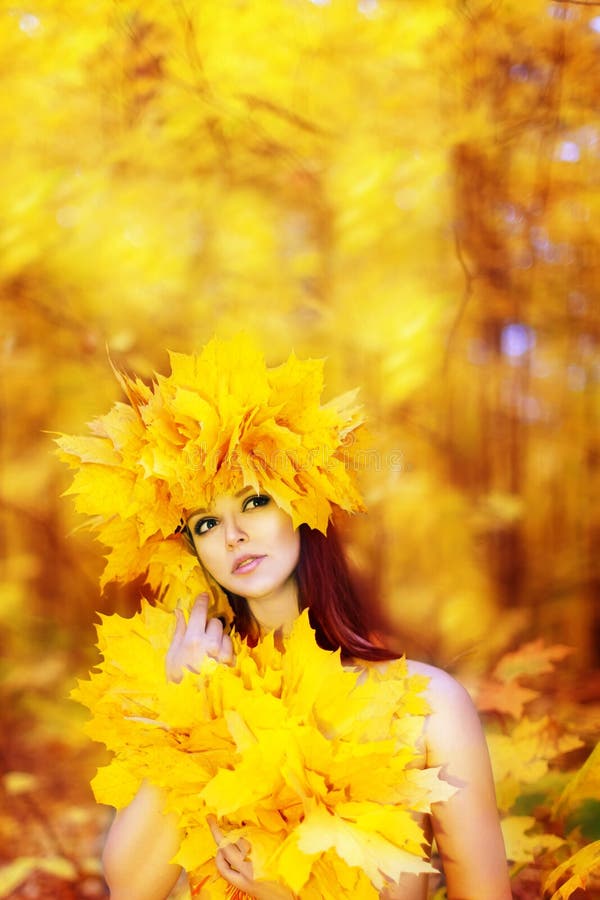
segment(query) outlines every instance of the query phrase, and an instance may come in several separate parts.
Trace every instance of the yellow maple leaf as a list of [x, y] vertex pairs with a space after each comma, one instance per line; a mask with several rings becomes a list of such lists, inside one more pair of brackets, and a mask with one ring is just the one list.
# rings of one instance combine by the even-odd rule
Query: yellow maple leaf
[[536, 720], [525, 717], [507, 735], [489, 730], [487, 738], [494, 776], [499, 807], [504, 810], [509, 810], [518, 795], [520, 784], [532, 784], [544, 776], [548, 770], [549, 762], [562, 754], [582, 746], [580, 739], [557, 728], [550, 717], [546, 716]]
[[[116, 373], [131, 405], [118, 404], [91, 425], [92, 437], [58, 436], [59, 457], [77, 470], [67, 494], [75, 494], [77, 511], [89, 515], [89, 526], [110, 551], [102, 584], [112, 579], [124, 582], [146, 575], [152, 590], [173, 605], [173, 596], [180, 587], [182, 596], [195, 596], [202, 575], [196, 560], [189, 556], [179, 533], [184, 518], [196, 508], [209, 506], [215, 495], [250, 485], [270, 493], [278, 505], [292, 516], [294, 527], [304, 522], [324, 533], [335, 507], [354, 512], [364, 508], [355, 480], [357, 468], [353, 445], [355, 434], [363, 430], [363, 422], [351, 393], [321, 405], [324, 360], [290, 358], [280, 368], [267, 368], [262, 352], [249, 335], [239, 334], [227, 341], [214, 338], [197, 354], [170, 353], [171, 372], [168, 376], [156, 375], [151, 387], [124, 374]], [[188, 565], [176, 565], [176, 552], [164, 553], [164, 543], [188, 560]], [[228, 608], [219, 592], [220, 610]]]
[[507, 859], [514, 862], [533, 862], [540, 854], [549, 850], [553, 850], [565, 843], [564, 839], [554, 834], [539, 833], [527, 834], [538, 824], [533, 816], [507, 816], [500, 821], [506, 850]]
[[600, 841], [596, 841], [579, 850], [572, 856], [553, 870], [544, 882], [543, 889], [546, 896], [552, 895], [550, 900], [567, 900], [578, 889], [585, 889], [591, 879], [600, 874]]
[[381, 872], [396, 881], [403, 872], [420, 873], [435, 871], [430, 863], [413, 854], [408, 853], [375, 831], [363, 829], [349, 821], [333, 815], [324, 806], [316, 805], [307, 812], [304, 820], [296, 830], [298, 850], [313, 855], [334, 848], [337, 854], [347, 865], [356, 866], [362, 869], [376, 888], [380, 889], [386, 884]]
[[579, 804], [588, 799], [600, 797], [600, 744], [597, 744], [592, 751], [581, 768], [573, 775], [556, 801], [553, 811], [554, 815], [564, 815], [576, 809]]
[[[180, 684], [166, 682], [164, 660], [175, 618], [163, 609], [146, 604], [130, 619], [103, 616], [99, 631], [99, 644], [104, 660], [88, 681], [80, 683], [73, 696], [93, 709], [88, 732], [114, 752], [114, 761], [99, 772], [93, 784], [98, 800], [119, 807], [126, 804], [144, 778], [163, 790], [166, 810], [177, 815], [183, 843], [175, 860], [192, 870], [193, 880], [208, 878], [206, 890], [220, 891], [219, 883], [212, 884], [207, 854], [210, 844], [205, 815], [216, 814], [225, 833], [245, 836], [252, 845], [257, 877], [290, 879], [289, 884], [320, 885], [322, 877], [348, 879], [347, 867], [360, 868], [369, 887], [383, 882], [378, 866], [395, 879], [400, 871], [429, 871], [422, 829], [414, 822], [412, 813], [429, 811], [432, 803], [445, 800], [456, 790], [441, 779], [439, 769], [414, 769], [426, 708], [420, 695], [427, 681], [409, 677], [403, 659], [384, 668], [343, 667], [339, 654], [318, 648], [305, 610], [279, 648], [272, 633], [253, 648], [234, 635], [235, 662], [228, 667], [206, 658], [198, 673], [186, 672]], [[396, 728], [407, 719], [412, 726]]]

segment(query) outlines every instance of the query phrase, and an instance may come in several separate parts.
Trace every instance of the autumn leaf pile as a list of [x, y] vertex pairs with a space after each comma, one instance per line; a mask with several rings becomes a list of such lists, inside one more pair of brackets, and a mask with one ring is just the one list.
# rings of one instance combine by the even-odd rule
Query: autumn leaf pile
[[164, 790], [167, 810], [176, 813], [183, 840], [176, 859], [213, 898], [224, 897], [227, 885], [214, 870], [215, 845], [205, 818], [214, 813], [231, 840], [242, 834], [250, 841], [255, 877], [280, 880], [307, 899], [350, 896], [375, 899], [384, 883], [382, 872], [396, 880], [401, 873], [434, 871], [425, 857], [426, 840], [412, 813], [429, 811], [431, 803], [447, 799], [456, 790], [441, 779], [439, 769], [415, 769], [427, 705], [422, 695], [428, 679], [408, 675], [405, 660], [392, 661], [386, 668], [348, 669], [342, 666], [339, 654], [319, 649], [305, 611], [280, 650], [272, 633], [252, 649], [236, 638], [236, 662], [230, 667], [206, 659], [199, 674], [188, 672], [180, 684], [166, 683], [164, 658], [170, 638], [172, 615], [147, 603], [131, 620], [107, 616], [99, 629], [99, 646], [105, 660], [87, 682], [80, 682], [73, 696], [94, 711], [87, 733], [113, 751], [113, 762], [99, 771], [92, 785], [98, 801], [120, 808], [129, 803], [144, 778]]

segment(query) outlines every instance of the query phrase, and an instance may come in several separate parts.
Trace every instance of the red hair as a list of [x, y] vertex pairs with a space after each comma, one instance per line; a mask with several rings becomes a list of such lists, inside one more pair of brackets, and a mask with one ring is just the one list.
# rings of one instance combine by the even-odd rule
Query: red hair
[[340, 540], [334, 526], [330, 522], [326, 536], [306, 525], [300, 525], [301, 549], [299, 561], [296, 571], [300, 609], [308, 607], [311, 624], [315, 631], [317, 642], [323, 649], [341, 650], [342, 657], [352, 657], [368, 660], [389, 660], [398, 656], [394, 652], [375, 643], [370, 637], [370, 629], [367, 619], [367, 611], [354, 584]]
[[[342, 546], [334, 526], [330, 523], [326, 536], [305, 524], [300, 525], [300, 555], [296, 573], [300, 611], [309, 607], [309, 617], [319, 646], [328, 650], [341, 649], [341, 656], [376, 661], [396, 658], [397, 654], [386, 648], [376, 644], [369, 636], [370, 631], [365, 607], [354, 585]], [[252, 642], [258, 639], [258, 628], [245, 599], [225, 591], [235, 615], [234, 623], [238, 633]]]

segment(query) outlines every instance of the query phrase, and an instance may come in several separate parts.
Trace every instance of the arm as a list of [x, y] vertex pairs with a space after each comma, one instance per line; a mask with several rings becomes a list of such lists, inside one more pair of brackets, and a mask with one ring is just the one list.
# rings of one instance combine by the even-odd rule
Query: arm
[[458, 792], [446, 802], [432, 805], [432, 823], [446, 878], [448, 900], [510, 900], [511, 894], [507, 864], [497, 808], [490, 762], [484, 734], [475, 708], [466, 690], [445, 672], [427, 667], [430, 677], [429, 698], [432, 710], [426, 726], [427, 766], [441, 766], [444, 778], [459, 788]]
[[173, 815], [167, 816], [163, 814], [163, 798], [157, 789], [145, 781], [132, 802], [117, 814], [108, 834], [102, 858], [106, 880], [111, 892], [111, 900], [165, 900], [180, 875], [181, 868], [170, 862], [180, 846], [176, 819]]
[[[131, 803], [117, 814], [108, 834], [103, 854], [104, 873], [113, 900], [165, 900], [181, 873], [181, 868], [171, 863], [180, 843], [176, 816], [164, 814], [164, 797], [156, 787], [144, 782]], [[207, 621], [208, 595], [203, 594], [196, 600], [187, 623], [181, 610], [176, 610], [176, 625], [166, 660], [166, 676], [169, 681], [180, 682], [184, 668], [197, 668], [204, 656], [209, 655], [224, 663], [232, 662], [232, 646], [230, 638], [224, 634], [221, 622], [215, 618]]]

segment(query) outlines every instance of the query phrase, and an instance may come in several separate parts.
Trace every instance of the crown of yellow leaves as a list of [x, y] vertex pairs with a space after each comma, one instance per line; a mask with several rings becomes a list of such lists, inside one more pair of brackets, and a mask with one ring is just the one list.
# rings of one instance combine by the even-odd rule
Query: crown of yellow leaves
[[268, 368], [260, 349], [247, 335], [239, 335], [228, 341], [213, 338], [199, 354], [170, 353], [171, 375], [157, 375], [151, 386], [114, 370], [130, 403], [117, 402], [108, 414], [90, 423], [90, 436], [59, 436], [59, 457], [78, 470], [67, 493], [76, 495], [76, 510], [91, 517], [89, 526], [109, 549], [101, 583], [132, 581], [142, 575], [167, 603], [207, 588], [193, 555], [182, 553], [179, 536], [175, 533], [184, 517], [196, 508], [208, 508], [216, 495], [249, 486], [265, 491], [292, 517], [295, 527], [303, 522], [324, 532], [335, 507], [351, 513], [364, 508], [355, 480], [364, 425], [354, 391], [321, 405], [324, 360], [300, 360], [293, 354], [279, 367]]

